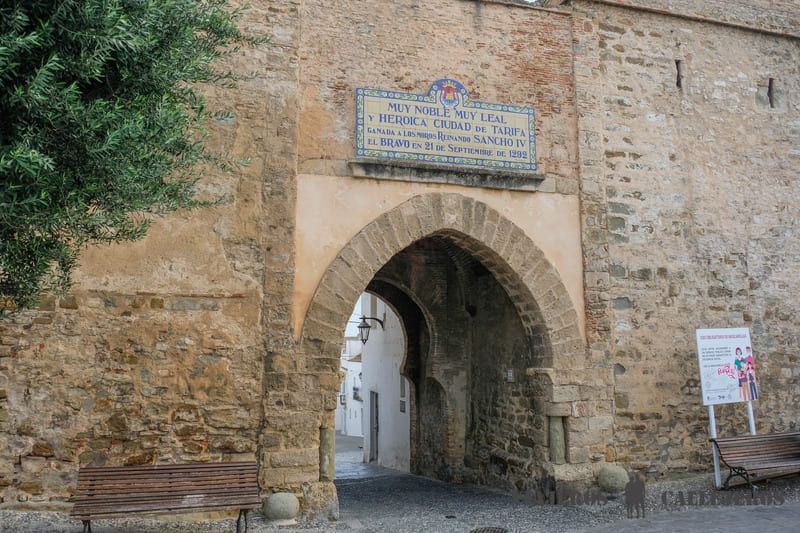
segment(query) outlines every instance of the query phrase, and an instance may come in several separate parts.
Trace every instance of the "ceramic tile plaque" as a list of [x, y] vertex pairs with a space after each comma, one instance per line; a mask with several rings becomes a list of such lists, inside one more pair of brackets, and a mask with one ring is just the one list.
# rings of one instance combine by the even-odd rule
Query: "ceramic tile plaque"
[[489, 103], [472, 100], [464, 86], [456, 80], [442, 79], [433, 84], [427, 94], [417, 94], [378, 89], [358, 88], [356, 92], [356, 157], [419, 164], [423, 166], [431, 164], [481, 170], [531, 172], [537, 171], [534, 114], [532, 107], [511, 104]]

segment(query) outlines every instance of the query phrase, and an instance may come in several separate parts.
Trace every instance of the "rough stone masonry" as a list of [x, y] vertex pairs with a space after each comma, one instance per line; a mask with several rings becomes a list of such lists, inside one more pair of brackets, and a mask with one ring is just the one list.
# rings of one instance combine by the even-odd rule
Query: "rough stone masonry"
[[[357, 297], [366, 288], [392, 302], [405, 320], [410, 345], [405, 372], [412, 380], [418, 469], [427, 475], [530, 491], [549, 490], [557, 483], [590, 483], [602, 464], [615, 463], [653, 475], [710, 469], [706, 415], [700, 399], [693, 335], [696, 327], [749, 326], [759, 367], [762, 395], [755, 407], [760, 432], [798, 428], [798, 326], [800, 193], [800, 8], [795, 1], [577, 0], [535, 6], [510, 0], [396, 0], [255, 0], [245, 12], [242, 27], [272, 40], [229, 59], [231, 69], [258, 74], [233, 90], [209, 89], [208, 100], [234, 117], [211, 124], [215, 149], [251, 163], [228, 174], [204, 173], [200, 194], [224, 198], [221, 204], [159, 220], [141, 243], [86, 249], [72, 294], [44, 297], [39, 308], [0, 321], [0, 507], [66, 508], [80, 466], [257, 459], [264, 499], [277, 490], [295, 492], [306, 514], [337, 515], [331, 456], [341, 334]], [[458, 79], [476, 100], [521, 104], [535, 108], [538, 174], [522, 191], [490, 176], [382, 165], [360, 166], [354, 155], [355, 88], [373, 87], [419, 94], [442, 77]], [[723, 434], [745, 432], [744, 409], [721, 408], [717, 420]]]

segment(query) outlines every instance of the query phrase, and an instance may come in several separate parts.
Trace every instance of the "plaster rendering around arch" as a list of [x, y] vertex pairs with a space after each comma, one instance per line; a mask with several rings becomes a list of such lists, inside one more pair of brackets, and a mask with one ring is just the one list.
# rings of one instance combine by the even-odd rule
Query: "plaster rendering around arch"
[[543, 320], [552, 344], [553, 361], [562, 359], [565, 366], [580, 366], [585, 356], [584, 342], [578, 324], [578, 314], [557, 272], [538, 246], [515, 224], [484, 203], [462, 195], [450, 193], [435, 193], [417, 196], [380, 216], [360, 231], [341, 251], [326, 271], [311, 302], [302, 327], [301, 342], [320, 345], [330, 338], [336, 346], [354, 301], [376, 274], [395, 254], [419, 239], [433, 235], [440, 235], [452, 240], [480, 260], [506, 289], [527, 327], [533, 328]]
[[[563, 481], [591, 478], [590, 455], [600, 449], [605, 435], [600, 431], [588, 432], [588, 417], [610, 408], [606, 393], [607, 384], [593, 372], [587, 371], [586, 347], [578, 322], [578, 313], [558, 273], [542, 251], [524, 231], [487, 204], [465, 195], [450, 193], [430, 193], [416, 196], [377, 217], [347, 243], [328, 267], [310, 303], [301, 331], [299, 348], [308, 360], [330, 362], [317, 367], [335, 369], [339, 356], [341, 333], [357, 298], [396, 255], [423, 239], [436, 238], [450, 243], [487, 269], [505, 292], [513, 305], [529, 340], [544, 348], [544, 355], [519, 378], [527, 380], [536, 392], [530, 400], [533, 406], [532, 429], [539, 454], [539, 476]], [[332, 428], [333, 410], [321, 409], [320, 428]], [[320, 480], [332, 479], [332, 472], [321, 472]], [[320, 456], [332, 457], [332, 450], [320, 449]], [[451, 462], [456, 463], [463, 454], [451, 454]], [[336, 388], [324, 393], [335, 398]], [[452, 409], [452, 400], [445, 398]]]

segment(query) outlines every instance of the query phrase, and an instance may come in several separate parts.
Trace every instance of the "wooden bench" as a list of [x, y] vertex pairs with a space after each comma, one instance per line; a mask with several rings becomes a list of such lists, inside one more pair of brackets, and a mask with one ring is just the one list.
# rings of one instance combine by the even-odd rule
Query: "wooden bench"
[[753, 483], [769, 478], [779, 477], [800, 472], [800, 432], [778, 434], [756, 435], [710, 439], [713, 444], [717, 449], [722, 463], [730, 469], [729, 474], [723, 485], [725, 489], [729, 488], [732, 479], [738, 477], [750, 486], [752, 493], [755, 488]]
[[230, 510], [239, 510], [236, 526], [237, 533], [247, 530], [247, 511], [261, 507], [257, 477], [257, 466], [255, 462], [230, 462], [226, 463], [198, 463], [167, 465], [124, 467], [101, 467], [83, 468], [79, 470], [77, 491], [71, 501], [75, 504], [69, 516], [83, 521], [83, 533], [91, 533], [91, 520], [124, 517], [134, 514], [167, 514]]

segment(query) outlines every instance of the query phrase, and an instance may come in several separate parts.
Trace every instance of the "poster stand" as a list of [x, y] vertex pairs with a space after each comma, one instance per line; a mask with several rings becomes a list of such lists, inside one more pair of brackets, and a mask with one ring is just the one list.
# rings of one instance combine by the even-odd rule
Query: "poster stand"
[[[717, 447], [712, 444], [713, 462], [714, 467], [715, 487], [718, 489], [722, 487], [720, 465], [719, 456]], [[716, 421], [715, 417], [714, 404], [708, 405], [709, 427], [709, 434], [711, 439], [717, 438]], [[754, 415], [752, 405], [752, 401], [746, 401], [749, 429], [751, 435], [757, 435]]]
[[[754, 362], [752, 357], [749, 328], [727, 328], [725, 329], [696, 329], [696, 336], [701, 379], [703, 402], [708, 407], [709, 427], [709, 435], [712, 440], [718, 438], [714, 405], [719, 404], [744, 402], [746, 406], [750, 435], [756, 435], [756, 426], [752, 403], [753, 398], [758, 399], [757, 393], [748, 394], [746, 390], [742, 392], [743, 380], [746, 387], [754, 382]], [[719, 451], [712, 443], [712, 448], [715, 485], [717, 489], [722, 488]], [[745, 363], [749, 378], [743, 378], [743, 367]]]

